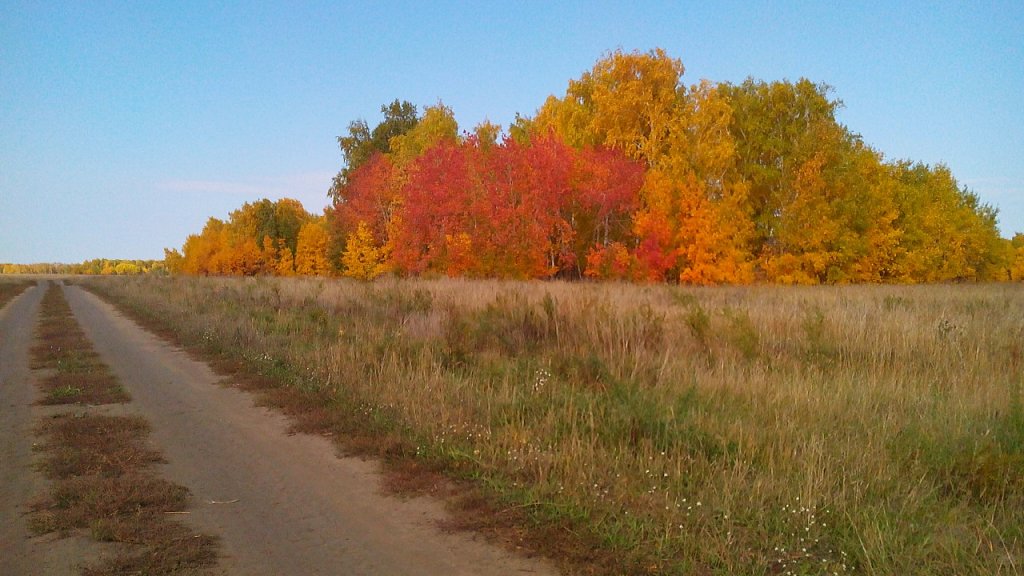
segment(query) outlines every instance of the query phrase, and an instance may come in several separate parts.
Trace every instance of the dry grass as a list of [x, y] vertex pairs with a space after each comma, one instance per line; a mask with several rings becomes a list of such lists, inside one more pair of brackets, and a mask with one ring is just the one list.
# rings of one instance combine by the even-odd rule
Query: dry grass
[[20, 279], [0, 278], [0, 308], [1, 308], [35, 283], [27, 280]]
[[[38, 425], [36, 433], [41, 439], [38, 449], [46, 454], [39, 467], [50, 482], [49, 490], [32, 503], [31, 527], [38, 534], [57, 532], [65, 536], [74, 531], [84, 531], [97, 541], [122, 543], [119, 553], [83, 570], [86, 576], [145, 574], [149, 575], [196, 574], [216, 563], [216, 539], [197, 533], [165, 516], [167, 512], [181, 511], [187, 505], [188, 489], [156, 477], [150, 467], [162, 461], [160, 454], [147, 446], [148, 425], [142, 418], [131, 416], [110, 416], [75, 410], [54, 415]], [[36, 369], [56, 369], [56, 374], [45, 377], [40, 385], [47, 391], [46, 404], [127, 402], [128, 397], [78, 328], [59, 286], [52, 285], [44, 297], [37, 343], [32, 351]], [[74, 394], [61, 394], [62, 386], [74, 386]]]
[[383, 281], [371, 284], [328, 280], [132, 278], [95, 281], [96, 289], [186, 342], [266, 377], [256, 384], [266, 403], [287, 406], [301, 429], [356, 438], [358, 446], [417, 462], [422, 469], [472, 481], [477, 491], [461, 501], [468, 512], [455, 523], [478, 528], [519, 526], [522, 542], [565, 560], [568, 572], [690, 574], [1020, 574], [1024, 569], [1024, 405], [1021, 394], [1024, 341], [1024, 294], [1015, 285], [692, 289], [650, 286], [452, 281]]
[[128, 402], [130, 398], [94, 350], [75, 320], [59, 286], [53, 283], [44, 295], [41, 305], [40, 320], [36, 334], [36, 341], [31, 350], [33, 369], [50, 369], [40, 383], [46, 395], [39, 402], [45, 405], [68, 404], [86, 404], [93, 405]]

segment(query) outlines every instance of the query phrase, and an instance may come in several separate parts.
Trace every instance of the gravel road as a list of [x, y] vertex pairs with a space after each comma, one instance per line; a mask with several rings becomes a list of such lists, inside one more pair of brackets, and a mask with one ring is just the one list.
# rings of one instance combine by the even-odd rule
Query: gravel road
[[[289, 435], [285, 418], [255, 405], [247, 393], [218, 385], [219, 377], [208, 368], [144, 330], [96, 297], [75, 286], [65, 286], [65, 294], [86, 335], [132, 396], [129, 410], [145, 417], [152, 426], [151, 440], [169, 461], [158, 472], [167, 479], [190, 488], [194, 499], [186, 520], [199, 530], [222, 537], [220, 569], [230, 575], [466, 575], [557, 574], [555, 569], [541, 560], [520, 558], [466, 533], [448, 534], [435, 527], [445, 514], [440, 503], [426, 498], [404, 500], [379, 494], [380, 477], [376, 463], [338, 456], [328, 439], [305, 435]], [[47, 544], [27, 540], [22, 513], [33, 489], [30, 430], [34, 395], [28, 363], [28, 349], [43, 288], [37, 287], [15, 299], [0, 316], [0, 574], [39, 573], [45, 554], [36, 553]]]

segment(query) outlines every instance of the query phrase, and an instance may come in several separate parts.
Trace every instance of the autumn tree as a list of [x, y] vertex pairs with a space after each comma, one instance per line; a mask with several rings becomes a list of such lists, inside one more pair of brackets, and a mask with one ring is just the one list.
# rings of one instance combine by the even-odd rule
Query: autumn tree
[[458, 125], [455, 119], [453, 111], [439, 101], [436, 105], [426, 107], [422, 118], [410, 129], [391, 138], [389, 145], [393, 163], [399, 167], [404, 167], [422, 154], [431, 147], [442, 142], [455, 143], [458, 139]]
[[300, 230], [294, 258], [295, 274], [305, 276], [330, 275], [333, 270], [328, 258], [329, 236], [323, 225], [319, 221], [315, 220], [305, 223]]
[[1011, 280], [1018, 281], [1024, 281], [1024, 233], [1016, 233], [1011, 240], [1011, 260], [1009, 274]]
[[1005, 267], [996, 221], [996, 211], [978, 200], [976, 195], [960, 187], [947, 166], [940, 165], [931, 167], [918, 163], [900, 162], [892, 166], [892, 175], [895, 179], [894, 199], [899, 211], [895, 223], [902, 232], [901, 243], [903, 250], [897, 264], [900, 277], [906, 281], [927, 282], [954, 280], [982, 280], [1003, 278]]
[[414, 128], [419, 122], [416, 106], [406, 101], [396, 100], [380, 108], [384, 119], [371, 130], [365, 120], [356, 120], [348, 125], [348, 135], [338, 137], [337, 141], [344, 159], [344, 166], [334, 178], [327, 194], [337, 203], [343, 190], [351, 174], [357, 170], [376, 153], [390, 153], [392, 139], [404, 134]]
[[429, 271], [444, 272], [447, 255], [447, 237], [467, 230], [471, 204], [476, 188], [472, 180], [471, 157], [466, 153], [469, 149], [451, 141], [442, 141], [417, 157], [408, 169], [408, 181], [403, 187], [400, 216], [401, 226], [396, 228], [391, 257], [396, 269], [407, 274], [419, 274]]
[[178, 274], [183, 272], [184, 262], [184, 258], [180, 252], [175, 249], [166, 249], [165, 247], [164, 252], [165, 257], [163, 262], [168, 273], [173, 274]]
[[572, 80], [563, 99], [549, 97], [532, 121], [532, 129], [539, 133], [553, 131], [571, 146], [581, 148], [589, 146], [616, 149], [633, 159], [644, 161], [650, 166], [664, 153], [671, 124], [678, 114], [679, 108], [678, 90], [684, 69], [681, 61], [668, 57], [663, 50], [657, 49], [647, 53], [615, 51], [599, 61], [577, 80]]
[[343, 275], [362, 280], [370, 280], [379, 276], [386, 271], [388, 256], [386, 251], [378, 247], [370, 228], [365, 222], [359, 222], [356, 231], [349, 235], [342, 258], [343, 262]]
[[[461, 136], [452, 110], [441, 103], [424, 108], [421, 118], [412, 104], [396, 101], [382, 107], [383, 121], [374, 128], [358, 119], [338, 141], [346, 163], [331, 185], [332, 203], [318, 219], [292, 200], [248, 202], [223, 221], [212, 219], [177, 252], [166, 252], [167, 268], [189, 274], [341, 274], [368, 279], [384, 273], [516, 278], [586, 278], [678, 282], [687, 284], [908, 282], [1021, 278], [1024, 240], [999, 237], [995, 210], [958, 183], [946, 167], [887, 160], [835, 119], [840, 105], [828, 86], [803, 79], [796, 81], [682, 84], [683, 64], [661, 51], [611, 52], [569, 85], [563, 97], [549, 97], [532, 118], [518, 115], [503, 138], [498, 127], [486, 121]], [[118, 272], [115, 263], [96, 263], [96, 271]]]
[[277, 257], [273, 273], [278, 276], [285, 277], [296, 275], [294, 254], [293, 250], [286, 245], [283, 241], [279, 241], [277, 249]]

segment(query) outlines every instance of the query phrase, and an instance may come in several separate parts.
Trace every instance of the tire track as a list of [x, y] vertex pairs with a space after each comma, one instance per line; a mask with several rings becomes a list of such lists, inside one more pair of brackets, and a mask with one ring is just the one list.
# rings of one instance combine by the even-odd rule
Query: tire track
[[31, 542], [26, 520], [27, 503], [37, 489], [37, 483], [32, 468], [32, 404], [36, 396], [28, 361], [28, 353], [32, 338], [32, 330], [45, 287], [38, 285], [25, 291], [0, 311], [0, 574], [35, 574], [44, 563], [43, 553]]

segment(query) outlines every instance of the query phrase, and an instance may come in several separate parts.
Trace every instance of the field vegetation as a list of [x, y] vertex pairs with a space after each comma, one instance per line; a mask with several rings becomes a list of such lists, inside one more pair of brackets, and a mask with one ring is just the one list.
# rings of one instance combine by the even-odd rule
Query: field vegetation
[[284, 405], [302, 429], [332, 434], [413, 469], [439, 471], [468, 483], [489, 508], [488, 520], [466, 520], [465, 525], [512, 524], [572, 574], [1019, 574], [1024, 568], [1024, 404], [1021, 391], [1024, 354], [1024, 294], [1014, 285], [976, 285], [688, 288], [673, 286], [449, 280], [382, 280], [372, 283], [316, 278], [132, 278], [88, 279], [90, 287], [180, 342], [258, 374], [264, 403]]
[[33, 284], [31, 281], [22, 280], [0, 279], [0, 308], [1, 308]]

